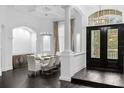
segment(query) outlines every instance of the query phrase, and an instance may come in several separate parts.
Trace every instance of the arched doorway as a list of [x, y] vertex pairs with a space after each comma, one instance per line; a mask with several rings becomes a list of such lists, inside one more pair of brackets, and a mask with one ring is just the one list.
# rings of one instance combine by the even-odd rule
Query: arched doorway
[[20, 68], [27, 66], [27, 60], [26, 55], [33, 54], [37, 53], [36, 52], [36, 32], [32, 30], [32, 29], [28, 27], [22, 26], [23, 27], [18, 27], [13, 29], [12, 32], [12, 38], [13, 36], [12, 43], [12, 59], [13, 69]]

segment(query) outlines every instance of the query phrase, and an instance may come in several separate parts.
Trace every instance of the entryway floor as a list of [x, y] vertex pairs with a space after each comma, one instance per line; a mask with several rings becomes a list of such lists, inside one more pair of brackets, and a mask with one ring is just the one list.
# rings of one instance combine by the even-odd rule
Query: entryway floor
[[94, 70], [88, 70], [85, 68], [83, 69], [77, 73], [72, 77], [72, 81], [71, 82], [75, 84], [85, 85], [93, 87], [97, 87], [102, 88], [102, 87], [106, 88], [111, 87], [111, 88], [116, 87], [124, 87], [124, 74], [120, 73], [113, 72], [109, 72]]

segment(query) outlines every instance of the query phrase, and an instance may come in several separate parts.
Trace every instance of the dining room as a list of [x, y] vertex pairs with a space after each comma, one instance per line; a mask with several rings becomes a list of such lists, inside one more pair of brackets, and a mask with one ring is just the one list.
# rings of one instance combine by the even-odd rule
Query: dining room
[[[2, 30], [1, 37], [2, 52], [1, 69], [2, 73], [1, 77], [6, 77], [7, 79], [5, 80], [1, 79], [5, 82], [5, 86], [12, 87], [12, 86], [17, 87], [15, 86], [19, 84], [14, 83], [7, 84], [10, 82], [9, 77], [11, 77], [11, 81], [17, 80], [18, 83], [21, 79], [26, 79], [25, 82], [27, 82], [33, 79], [34, 81], [41, 76], [46, 76], [50, 78], [48, 79], [53, 79], [50, 77], [54, 75], [58, 75], [55, 80], [57, 79], [57, 83], [61, 81], [65, 81], [69, 83], [70, 85], [71, 78], [75, 73], [86, 67], [86, 63], [85, 56], [86, 58], [85, 44], [86, 46], [85, 37], [85, 29], [86, 23], [83, 24], [85, 17], [78, 7], [74, 6], [64, 5], [66, 6], [56, 5], [50, 5], [52, 6], [47, 5], [35, 6], [37, 5], [27, 6], [29, 5], [23, 6], [24, 5], [17, 6], [13, 5], [11, 6], [1, 6], [1, 10], [0, 14], [5, 17], [1, 23], [1, 32]], [[40, 78], [41, 81], [44, 78]], [[12, 74], [6, 74], [8, 73], [6, 72], [10, 73]], [[50, 81], [52, 82], [54, 79]]]

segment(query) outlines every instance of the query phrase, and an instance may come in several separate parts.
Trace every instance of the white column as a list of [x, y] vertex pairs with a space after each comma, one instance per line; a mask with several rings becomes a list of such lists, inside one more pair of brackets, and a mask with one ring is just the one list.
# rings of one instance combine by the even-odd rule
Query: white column
[[12, 64], [12, 29], [9, 27], [4, 26], [6, 25], [1, 25], [2, 33], [1, 39], [2, 37], [1, 41], [2, 53], [2, 61], [1, 68], [2, 66], [2, 71], [6, 71], [11, 70], [13, 69]]
[[0, 26], [0, 76], [2, 75], [2, 67], [1, 66], [2, 62], [1, 57], [2, 57], [2, 53], [1, 52], [2, 52], [1, 39], [2, 30]]
[[61, 55], [61, 73], [60, 80], [71, 81], [71, 75], [72, 77], [71, 72], [71, 63], [70, 65], [71, 59], [71, 53], [72, 55], [71, 48], [71, 39], [70, 41], [71, 37], [70, 24], [70, 16], [71, 18], [70, 11], [71, 7], [69, 6], [64, 6], [65, 12], [65, 43], [64, 41], [65, 45], [64, 43], [65, 47], [63, 53]]
[[66, 6], [64, 7], [65, 9], [65, 45], [64, 43], [65, 47], [65, 52], [70, 52], [71, 50], [71, 39], [70, 41], [71, 37], [70, 24], [70, 16], [71, 18], [70, 11], [70, 6]]
[[[64, 45], [65, 43], [65, 49], [63, 53], [61, 55], [61, 60], [60, 58], [61, 62], [61, 71], [60, 80], [69, 81], [71, 81], [71, 78], [72, 76], [86, 66], [84, 64], [83, 61], [84, 60], [85, 62], [84, 58], [85, 60], [85, 54], [83, 53], [75, 53], [71, 51], [71, 39], [70, 41], [71, 37], [70, 25], [71, 26], [70, 24], [71, 12], [72, 7], [68, 6], [64, 6], [65, 12], [65, 40]], [[75, 24], [76, 28], [74, 28], [78, 31], [82, 31], [82, 19], [81, 21], [80, 16], [75, 16], [79, 19], [77, 20], [76, 18], [76, 22]]]

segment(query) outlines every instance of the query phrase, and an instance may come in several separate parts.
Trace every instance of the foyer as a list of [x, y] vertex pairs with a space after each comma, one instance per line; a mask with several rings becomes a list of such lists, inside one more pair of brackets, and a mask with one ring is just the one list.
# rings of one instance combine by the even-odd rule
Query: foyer
[[120, 73], [114, 72], [103, 71], [95, 70], [89, 70], [85, 68], [83, 69], [77, 73], [73, 76], [71, 81], [73, 84], [77, 84], [82, 85], [95, 87], [100, 88], [124, 88], [124, 75]]

